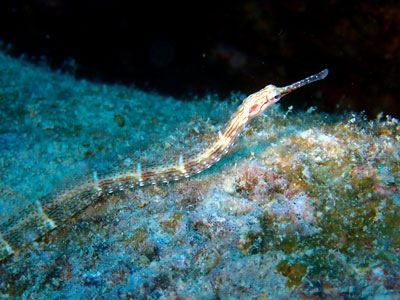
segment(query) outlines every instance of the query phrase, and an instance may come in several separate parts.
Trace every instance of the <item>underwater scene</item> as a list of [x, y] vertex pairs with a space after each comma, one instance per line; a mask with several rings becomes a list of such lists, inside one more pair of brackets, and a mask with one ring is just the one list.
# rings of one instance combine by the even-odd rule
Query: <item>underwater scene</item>
[[[52, 58], [34, 59], [28, 55], [17, 55], [18, 42], [0, 46], [0, 299], [380, 299], [400, 299], [400, 122], [397, 115], [398, 102], [394, 95], [398, 87], [393, 85], [375, 107], [356, 110], [347, 109], [329, 110], [329, 102], [322, 110], [307, 99], [320, 103], [334, 101], [345, 103], [345, 88], [332, 90], [341, 82], [338, 77], [341, 71], [330, 59], [325, 66], [319, 57], [311, 67], [299, 66], [299, 72], [290, 71], [290, 75], [276, 67], [271, 81], [238, 89], [233, 85], [214, 94], [205, 88], [203, 93], [194, 88], [188, 93], [170, 93], [155, 81], [144, 84], [84, 76], [79, 73], [79, 61], [54, 66]], [[366, 96], [356, 88], [348, 91], [354, 108], [363, 105], [353, 99]], [[43, 5], [63, 10], [62, 1], [37, 1]], [[392, 2], [387, 1], [385, 16], [400, 15], [400, 9], [387, 12]], [[156, 69], [169, 60], [155, 55]], [[243, 1], [248, 3], [247, 13], [253, 9], [262, 2]], [[391, 80], [399, 71], [388, 70]], [[291, 103], [303, 103], [305, 107], [299, 108]], [[206, 86], [200, 77], [196, 82]]]

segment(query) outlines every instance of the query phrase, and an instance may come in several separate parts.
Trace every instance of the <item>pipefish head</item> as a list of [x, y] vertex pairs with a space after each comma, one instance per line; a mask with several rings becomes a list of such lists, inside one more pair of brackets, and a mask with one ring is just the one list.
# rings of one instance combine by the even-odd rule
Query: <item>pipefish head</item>
[[252, 118], [260, 114], [268, 107], [273, 104], [277, 102], [284, 96], [299, 88], [309, 84], [316, 81], [323, 79], [328, 75], [328, 69], [324, 69], [324, 70], [317, 74], [308, 77], [302, 80], [296, 82], [290, 85], [283, 87], [277, 87], [273, 85], [268, 85], [264, 88], [257, 92], [249, 96], [245, 99], [242, 106], [248, 108], [248, 119]]

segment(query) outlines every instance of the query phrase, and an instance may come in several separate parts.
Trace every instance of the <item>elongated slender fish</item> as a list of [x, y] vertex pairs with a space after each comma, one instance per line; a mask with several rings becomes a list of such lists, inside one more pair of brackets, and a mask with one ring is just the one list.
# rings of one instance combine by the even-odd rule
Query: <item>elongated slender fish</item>
[[94, 171], [83, 180], [50, 196], [39, 198], [18, 214], [0, 226], [0, 261], [25, 247], [35, 240], [44, 235], [87, 207], [108, 194], [127, 188], [177, 180], [199, 173], [219, 161], [230, 149], [247, 123], [253, 118], [260, 114], [269, 106], [277, 102], [284, 96], [301, 87], [325, 78], [328, 74], [328, 68], [318, 73], [290, 85], [281, 88], [273, 85], [269, 85], [257, 92], [248, 96], [232, 115], [228, 121], [214, 137], [204, 145], [199, 147], [191, 153], [183, 153], [171, 159], [149, 163], [138, 162], [133, 164], [121, 166], [103, 171]]

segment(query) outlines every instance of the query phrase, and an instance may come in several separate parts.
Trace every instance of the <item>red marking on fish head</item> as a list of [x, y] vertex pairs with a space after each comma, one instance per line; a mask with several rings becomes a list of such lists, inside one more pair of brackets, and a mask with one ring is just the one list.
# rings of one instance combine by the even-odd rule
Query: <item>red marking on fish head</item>
[[249, 110], [249, 113], [252, 115], [256, 112], [258, 111], [260, 106], [258, 104], [254, 104], [256, 105], [251, 106]]

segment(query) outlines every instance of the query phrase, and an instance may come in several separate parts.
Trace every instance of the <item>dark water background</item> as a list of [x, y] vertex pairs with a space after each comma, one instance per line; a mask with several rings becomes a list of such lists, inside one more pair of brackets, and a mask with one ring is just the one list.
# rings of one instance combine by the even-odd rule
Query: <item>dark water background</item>
[[178, 97], [184, 99], [193, 99], [193, 95], [213, 93], [225, 98], [233, 89], [247, 94], [255, 91], [267, 84], [285, 85], [326, 68], [331, 69], [328, 79], [288, 97], [282, 104], [286, 106], [293, 105], [296, 109], [305, 108], [314, 105], [325, 111], [364, 110], [373, 118], [381, 111], [396, 117], [400, 117], [400, 108], [398, 104], [400, 69], [400, 1], [342, 1], [338, 0], [322, 1], [298, 0], [278, 1], [189, 1], [185, 4], [173, 4], [168, 1], [161, 3], [154, 1], [138, 4], [134, 1], [21, 0], [17, 1], [0, 1], [0, 40], [12, 45], [9, 52], [17, 57], [23, 53], [30, 59], [40, 61], [42, 56], [54, 68], [72, 72], [78, 77], [102, 82], [132, 84], [140, 88]]

